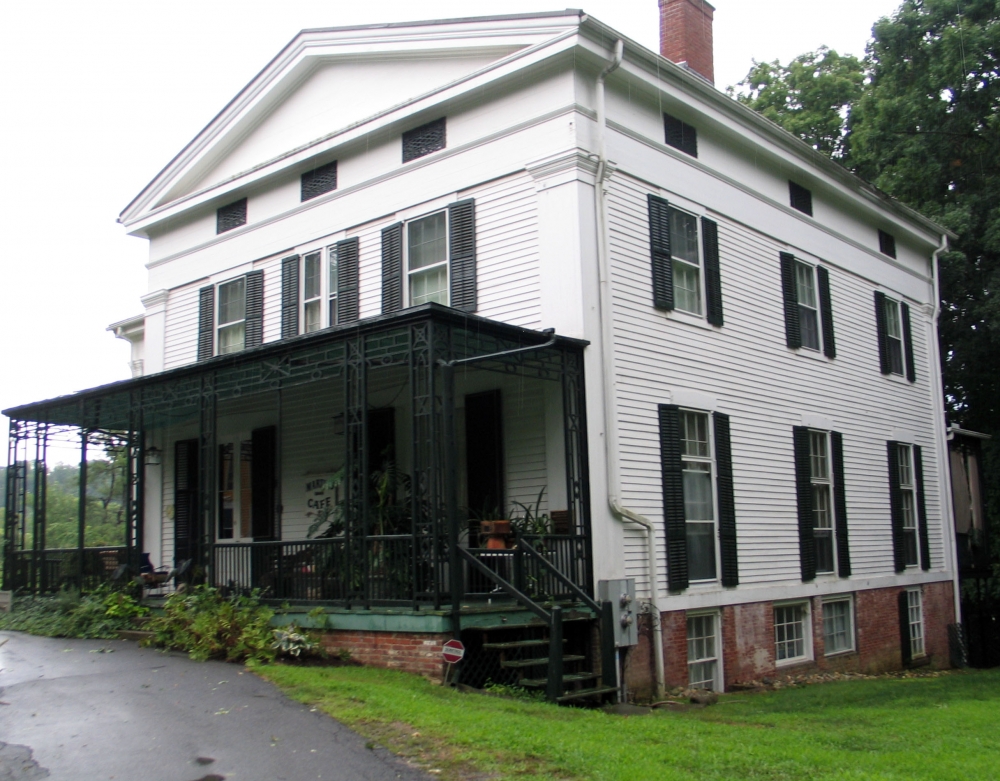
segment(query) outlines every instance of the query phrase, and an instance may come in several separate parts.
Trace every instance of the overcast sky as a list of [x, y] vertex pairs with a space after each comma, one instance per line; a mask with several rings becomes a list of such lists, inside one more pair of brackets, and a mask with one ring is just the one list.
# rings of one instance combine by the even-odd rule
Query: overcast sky
[[[129, 377], [129, 347], [104, 330], [108, 324], [142, 312], [139, 296], [146, 292], [146, 241], [128, 237], [115, 219], [131, 198], [302, 28], [560, 9], [560, 5], [539, 0], [368, 0], [362, 3], [337, 0], [84, 0], [41, 2], [0, 0], [0, 82], [2, 159], [0, 291], [0, 410]], [[899, 0], [715, 0], [715, 82], [722, 89], [745, 76], [753, 61], [787, 60], [825, 44], [842, 53], [862, 55], [875, 19], [895, 11]], [[583, 9], [641, 45], [658, 51], [658, 9], [656, 0], [590, 0]]]

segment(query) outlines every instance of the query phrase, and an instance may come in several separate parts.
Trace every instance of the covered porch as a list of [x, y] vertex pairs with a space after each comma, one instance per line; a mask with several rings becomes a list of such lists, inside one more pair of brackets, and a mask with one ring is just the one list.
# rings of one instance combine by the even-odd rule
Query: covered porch
[[[501, 581], [536, 600], [552, 602], [592, 593], [583, 342], [474, 317], [433, 303], [402, 312], [285, 340], [163, 372], [5, 411], [11, 420], [4, 529], [4, 589], [26, 592], [48, 592], [70, 584], [85, 590], [113, 577], [138, 575], [145, 553], [154, 566], [177, 573], [168, 586], [204, 581], [232, 594], [258, 590], [265, 599], [351, 610], [379, 608], [452, 612], [510, 598]], [[79, 445], [79, 528], [72, 548], [47, 546], [47, 461], [54, 441]], [[110, 454], [121, 476], [122, 535], [118, 545], [89, 545], [87, 537], [88, 458], [97, 450]]]

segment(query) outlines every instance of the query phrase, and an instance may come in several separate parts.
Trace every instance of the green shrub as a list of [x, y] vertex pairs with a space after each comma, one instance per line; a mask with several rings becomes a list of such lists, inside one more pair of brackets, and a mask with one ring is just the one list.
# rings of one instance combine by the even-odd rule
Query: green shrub
[[104, 639], [115, 638], [119, 630], [129, 628], [132, 624], [132, 618], [145, 610], [126, 593], [103, 587], [90, 594], [82, 595], [74, 589], [67, 589], [54, 596], [32, 597], [16, 597], [9, 613], [0, 613], [0, 629], [21, 631], [42, 636]]
[[163, 615], [152, 618], [146, 627], [154, 633], [146, 643], [170, 649], [185, 651], [195, 660], [222, 659], [227, 661], [255, 663], [273, 661], [275, 654], [272, 631], [269, 623], [274, 611], [262, 605], [256, 592], [248, 596], [222, 597], [217, 589], [207, 586], [198, 586], [189, 591], [172, 594], [165, 603]]

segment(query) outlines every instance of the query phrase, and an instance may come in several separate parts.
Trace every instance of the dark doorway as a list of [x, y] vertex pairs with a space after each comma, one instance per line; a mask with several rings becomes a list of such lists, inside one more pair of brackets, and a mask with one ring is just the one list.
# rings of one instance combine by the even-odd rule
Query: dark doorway
[[481, 519], [495, 519], [504, 517], [505, 506], [501, 392], [497, 389], [481, 393], [466, 395], [465, 401], [466, 462], [468, 506], [470, 517]]
[[387, 462], [394, 464], [396, 460], [395, 443], [395, 408], [389, 407], [378, 409], [369, 410], [367, 423], [368, 435], [368, 445], [367, 460], [368, 474], [372, 475], [377, 471], [383, 471]]
[[184, 562], [194, 559], [196, 552], [199, 535], [198, 488], [198, 439], [175, 441], [174, 480], [174, 568], [178, 567]]
[[251, 434], [251, 454], [250, 459], [252, 536], [255, 541], [278, 539], [276, 524], [276, 506], [277, 442], [276, 427], [270, 426], [253, 430]]

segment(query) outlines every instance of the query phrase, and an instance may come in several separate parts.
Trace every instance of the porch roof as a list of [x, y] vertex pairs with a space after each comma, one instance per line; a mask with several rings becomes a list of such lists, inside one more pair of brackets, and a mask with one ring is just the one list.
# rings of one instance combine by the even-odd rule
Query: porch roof
[[[347, 358], [346, 344], [352, 339], [364, 338], [369, 360], [380, 365], [397, 362], [411, 350], [411, 327], [428, 324], [439, 332], [429, 344], [433, 359], [459, 359], [522, 347], [545, 344], [551, 338], [549, 334], [473, 315], [432, 302], [408, 309], [265, 344], [230, 355], [219, 356], [155, 374], [114, 382], [79, 392], [6, 409], [2, 413], [13, 420], [110, 430], [125, 430], [196, 415], [202, 395], [214, 393], [218, 399], [233, 398], [339, 376]], [[516, 364], [533, 376], [557, 378], [563, 373], [559, 356], [565, 352], [580, 353], [589, 341], [555, 335], [553, 344], [546, 349], [517, 355]]]

